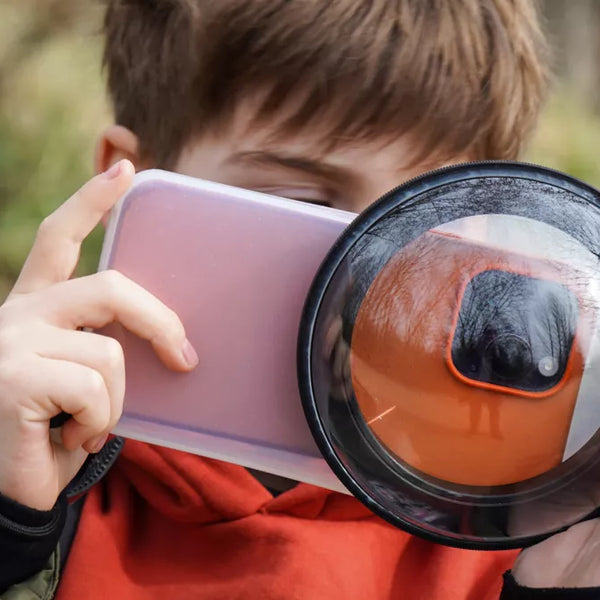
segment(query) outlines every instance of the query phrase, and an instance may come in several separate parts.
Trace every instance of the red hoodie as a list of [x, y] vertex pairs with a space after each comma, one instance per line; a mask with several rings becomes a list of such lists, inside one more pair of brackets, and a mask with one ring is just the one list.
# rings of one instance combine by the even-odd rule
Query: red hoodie
[[517, 551], [481, 552], [452, 549], [421, 540], [395, 528], [373, 515], [354, 498], [305, 484], [301, 484], [275, 498], [249, 473], [241, 467], [127, 440], [121, 457], [105, 479], [89, 492], [57, 596], [58, 600], [153, 599], [267, 600], [320, 599], [370, 600], [399, 598], [413, 600], [497, 600], [501, 587], [501, 574], [512, 565]]

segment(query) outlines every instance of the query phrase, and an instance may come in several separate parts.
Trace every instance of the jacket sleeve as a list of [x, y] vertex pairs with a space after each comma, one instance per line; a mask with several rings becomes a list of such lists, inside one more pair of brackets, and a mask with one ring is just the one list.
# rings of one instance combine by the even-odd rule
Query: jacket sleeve
[[59, 581], [60, 563], [59, 553], [58, 549], [51, 555], [46, 564], [41, 570], [25, 580], [12, 586], [0, 594], [0, 600], [51, 600], [54, 596]]
[[24, 506], [0, 494], [0, 593], [6, 591], [9, 587], [26, 580], [47, 568], [48, 562], [53, 555], [58, 544], [65, 523], [67, 511], [67, 500], [64, 492], [59, 497], [54, 507], [48, 511], [42, 511]]
[[[57, 566], [55, 586], [62, 567], [68, 556], [71, 544], [78, 526], [79, 518], [87, 490], [98, 482], [114, 464], [124, 444], [124, 438], [112, 437], [100, 452], [89, 456], [77, 475], [58, 499], [54, 507], [48, 511], [40, 511], [22, 505], [0, 494], [0, 600], [16, 597], [5, 594], [14, 593], [20, 583], [20, 589], [32, 582], [40, 586], [42, 581], [49, 583], [50, 574], [54, 573], [52, 565]], [[38, 596], [45, 599], [52, 596]]]
[[500, 600], [598, 600], [600, 597], [600, 588], [529, 588], [520, 586], [516, 581], [509, 570], [504, 576], [504, 583], [501, 594]]

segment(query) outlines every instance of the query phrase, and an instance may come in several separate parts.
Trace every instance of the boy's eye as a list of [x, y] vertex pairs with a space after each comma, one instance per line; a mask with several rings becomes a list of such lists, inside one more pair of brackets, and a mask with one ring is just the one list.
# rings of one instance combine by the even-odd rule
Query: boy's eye
[[303, 202], [323, 206], [332, 206], [332, 201], [331, 194], [329, 194], [324, 190], [313, 188], [296, 188], [274, 187], [256, 189], [256, 191]]
[[287, 196], [286, 195], [287, 198], [315, 205], [331, 207], [332, 206], [331, 202], [325, 201], [315, 200], [308, 198], [300, 198], [302, 197], [295, 198], [291, 198]]

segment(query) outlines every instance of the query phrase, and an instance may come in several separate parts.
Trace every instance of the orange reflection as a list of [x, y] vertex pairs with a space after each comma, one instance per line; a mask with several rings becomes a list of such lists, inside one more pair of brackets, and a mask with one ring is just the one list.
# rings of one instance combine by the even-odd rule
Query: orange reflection
[[[476, 244], [452, 235], [429, 231], [394, 256], [377, 276], [364, 298], [356, 318], [351, 345], [351, 375], [356, 397], [364, 419], [381, 442], [397, 456], [412, 466], [434, 477], [461, 484], [484, 486], [508, 484], [534, 477], [559, 464], [562, 459], [593, 328], [595, 309], [586, 297], [586, 281], [572, 266]], [[577, 299], [578, 313], [575, 336], [562, 378], [554, 387], [538, 392], [473, 380], [461, 375], [453, 366], [449, 348], [456, 327], [457, 313], [465, 287], [474, 275], [491, 269], [500, 270], [558, 283], [570, 290]]]

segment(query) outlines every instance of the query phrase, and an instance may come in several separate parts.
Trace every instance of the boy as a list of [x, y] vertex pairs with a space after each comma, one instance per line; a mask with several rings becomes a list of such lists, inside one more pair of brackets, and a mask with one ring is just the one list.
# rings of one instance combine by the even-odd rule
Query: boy
[[[288, 197], [358, 211], [403, 180], [434, 167], [475, 158], [516, 158], [537, 117], [546, 81], [542, 41], [533, 7], [523, 0], [378, 0], [296, 1], [111, 0], [107, 8], [105, 61], [117, 124], [101, 135], [96, 160], [98, 175], [44, 221], [18, 281], [0, 312], [0, 587], [11, 598], [107, 598], [333, 598], [498, 598], [502, 573], [514, 563], [515, 552], [481, 553], [444, 548], [409, 536], [374, 517], [354, 499], [303, 484], [271, 479], [232, 465], [107, 436], [121, 413], [125, 380], [122, 350], [115, 341], [80, 329], [117, 321], [149, 341], [167, 366], [180, 371], [203, 368], [177, 316], [140, 287], [115, 272], [68, 280], [77, 261], [80, 242], [130, 185], [134, 170], [153, 166]], [[507, 577], [503, 598], [595, 598], [599, 559], [592, 540], [593, 520], [522, 553], [512, 575]], [[60, 441], [48, 421], [63, 410], [74, 416], [63, 426]], [[579, 591], [537, 591], [524, 587], [578, 587]]]

